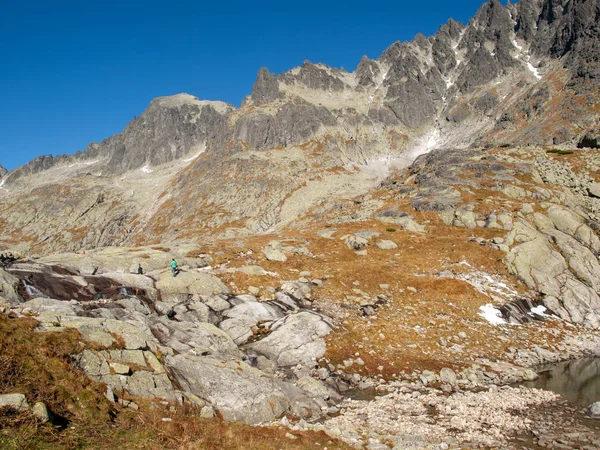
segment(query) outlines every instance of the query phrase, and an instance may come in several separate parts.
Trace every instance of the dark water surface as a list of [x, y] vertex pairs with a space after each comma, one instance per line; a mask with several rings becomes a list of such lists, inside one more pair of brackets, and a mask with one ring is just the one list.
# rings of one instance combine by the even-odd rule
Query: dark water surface
[[600, 400], [600, 357], [573, 360], [561, 363], [538, 370], [540, 376], [536, 381], [522, 383], [523, 386], [542, 389], [554, 392], [561, 395], [564, 399], [575, 405], [588, 406], [592, 403]]

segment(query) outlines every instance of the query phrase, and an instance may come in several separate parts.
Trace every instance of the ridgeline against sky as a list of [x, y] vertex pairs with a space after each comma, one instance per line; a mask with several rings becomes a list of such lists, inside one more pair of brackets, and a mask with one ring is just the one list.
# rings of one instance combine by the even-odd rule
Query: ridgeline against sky
[[0, 22], [0, 39], [4, 44], [0, 50], [3, 66], [0, 76], [0, 90], [3, 106], [0, 110], [0, 164], [10, 170], [40, 155], [72, 153], [122, 130], [133, 117], [140, 114], [154, 97], [186, 92], [201, 99], [222, 100], [238, 106], [250, 91], [259, 69], [264, 66], [274, 73], [281, 73], [308, 60], [353, 71], [363, 54], [376, 59], [392, 42], [410, 40], [418, 33], [431, 35], [450, 18], [467, 23], [483, 0], [471, 0], [459, 3], [428, 0], [417, 2], [323, 2], [309, 1], [293, 7], [270, 1], [257, 3], [239, 2], [125, 2], [44, 2], [35, 0], [27, 3], [11, 3], [4, 6]]

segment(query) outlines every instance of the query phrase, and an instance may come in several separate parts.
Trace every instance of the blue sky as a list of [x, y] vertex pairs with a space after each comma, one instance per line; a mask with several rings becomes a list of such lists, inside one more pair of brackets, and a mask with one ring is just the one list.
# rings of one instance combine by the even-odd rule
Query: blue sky
[[391, 1], [305, 1], [297, 3], [274, 1], [239, 2], [234, 0], [210, 2], [197, 1], [95, 1], [26, 1], [4, 0], [0, 20], [0, 164], [10, 170], [40, 155], [73, 153], [122, 130], [134, 116], [140, 115], [154, 97], [186, 92], [203, 99], [225, 101], [238, 106], [243, 98], [250, 93], [258, 70], [264, 66], [279, 74], [301, 64], [306, 60], [353, 71], [363, 54], [375, 59], [393, 42], [411, 40], [419, 31], [429, 37], [450, 18], [467, 23], [485, 0], [455, 2], [424, 0], [407, 2]]

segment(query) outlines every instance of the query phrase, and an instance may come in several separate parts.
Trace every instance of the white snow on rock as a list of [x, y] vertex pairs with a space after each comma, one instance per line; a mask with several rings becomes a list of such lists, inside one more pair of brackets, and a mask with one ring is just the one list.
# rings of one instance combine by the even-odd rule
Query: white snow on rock
[[551, 315], [547, 314], [547, 308], [542, 305], [539, 305], [530, 309], [530, 314], [535, 314], [544, 318], [551, 317]]
[[493, 325], [500, 325], [507, 324], [506, 320], [503, 319], [499, 310], [491, 304], [481, 305], [479, 316], [483, 317], [487, 321]]
[[487, 273], [480, 271], [473, 271], [463, 274], [459, 274], [455, 277], [468, 283], [478, 291], [490, 297], [500, 303], [505, 303], [514, 299], [519, 294], [511, 288], [503, 281], [498, 277], [495, 278]]
[[517, 41], [515, 40], [513, 40], [513, 45], [520, 51], [524, 50], [523, 49], [523, 47], [518, 45]]
[[[542, 79], [542, 77], [539, 73], [539, 69], [535, 68], [528, 60], [527, 63], [527, 67], [538, 80]], [[528, 58], [529, 60], [529, 57]]]
[[152, 173], [152, 170], [147, 166], [149, 165], [144, 165], [140, 170], [144, 173]]

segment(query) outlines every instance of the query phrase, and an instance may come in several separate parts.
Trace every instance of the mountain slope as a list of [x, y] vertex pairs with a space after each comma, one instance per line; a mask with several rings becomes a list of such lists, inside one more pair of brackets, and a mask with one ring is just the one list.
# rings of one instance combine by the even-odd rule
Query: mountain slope
[[496, 0], [487, 1], [466, 26], [449, 19], [432, 38], [418, 35], [412, 42], [394, 42], [376, 61], [364, 57], [353, 73], [307, 62], [278, 76], [261, 68], [251, 93], [239, 108], [220, 102], [206, 102], [186, 94], [157, 98], [124, 131], [73, 155], [40, 157], [4, 176], [0, 196], [0, 210], [4, 231], [0, 242], [40, 252], [142, 242], [246, 235], [280, 229], [322, 202], [335, 203], [338, 191], [342, 197], [358, 196], [386, 177], [392, 166], [406, 166], [418, 155], [436, 148], [465, 148], [470, 146], [594, 144], [599, 133], [599, 94], [595, 83], [598, 60], [598, 1], [525, 0], [505, 7]]

